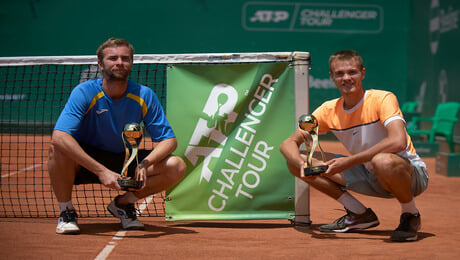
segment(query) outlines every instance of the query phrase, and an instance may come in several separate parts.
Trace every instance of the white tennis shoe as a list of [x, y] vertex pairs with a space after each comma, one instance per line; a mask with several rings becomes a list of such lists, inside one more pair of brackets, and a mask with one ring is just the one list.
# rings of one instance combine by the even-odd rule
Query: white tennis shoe
[[81, 231], [80, 230], [77, 224], [77, 215], [74, 209], [68, 209], [62, 212], [61, 212], [60, 216], [58, 220], [58, 224], [56, 228], [56, 233], [59, 234], [77, 234]]
[[140, 230], [144, 229], [144, 224], [137, 219], [137, 213], [134, 204], [120, 205], [116, 203], [117, 200], [120, 195], [119, 195], [109, 204], [107, 208], [110, 213], [115, 217], [119, 218], [121, 221], [122, 228], [128, 230]]

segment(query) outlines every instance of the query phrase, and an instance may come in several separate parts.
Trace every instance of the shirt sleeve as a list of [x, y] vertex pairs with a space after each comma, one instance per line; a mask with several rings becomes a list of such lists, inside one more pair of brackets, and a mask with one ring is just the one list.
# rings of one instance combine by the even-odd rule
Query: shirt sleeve
[[72, 91], [66, 104], [57, 121], [54, 129], [63, 131], [68, 133], [75, 137], [76, 132], [77, 132], [90, 103], [87, 99], [81, 86], [82, 85], [78, 86]]
[[167, 119], [163, 109], [157, 97], [151, 89], [148, 95], [148, 110], [143, 120], [147, 131], [151, 138], [153, 142], [158, 142], [175, 137], [175, 135]]
[[389, 92], [387, 94], [383, 96], [382, 102], [380, 106], [379, 116], [382, 124], [386, 125], [391, 121], [399, 119], [404, 121], [402, 113], [400, 109], [399, 104], [396, 97], [393, 93]]
[[332, 101], [329, 101], [325, 102], [313, 111], [313, 116], [317, 119], [318, 123], [318, 133], [320, 134], [324, 134], [330, 131], [330, 127], [328, 123], [328, 117], [329, 117], [333, 116], [330, 108], [331, 104]]

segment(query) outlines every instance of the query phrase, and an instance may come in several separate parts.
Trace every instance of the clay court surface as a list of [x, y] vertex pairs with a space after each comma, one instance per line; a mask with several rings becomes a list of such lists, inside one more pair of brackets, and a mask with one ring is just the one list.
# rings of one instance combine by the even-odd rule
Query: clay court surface
[[[422, 217], [422, 226], [418, 241], [407, 243], [393, 243], [388, 238], [399, 223], [400, 207], [396, 200], [375, 198], [356, 195], [367, 206], [372, 208], [379, 217], [381, 224], [377, 227], [369, 230], [342, 234], [321, 233], [318, 229], [319, 225], [329, 223], [344, 214], [343, 208], [336, 202], [315, 190], [311, 190], [311, 213], [312, 227], [305, 229], [296, 229], [286, 220], [216, 221], [193, 221], [167, 222], [161, 217], [141, 217], [146, 229], [142, 231], [121, 231], [117, 218], [79, 218], [80, 235], [55, 235], [56, 218], [0, 218], [0, 259], [97, 259], [141, 259], [301, 259], [460, 259], [460, 222], [458, 218], [460, 214], [460, 178], [443, 176], [435, 173], [435, 158], [425, 158], [430, 174], [429, 188], [415, 200]], [[322, 147], [326, 150], [342, 149], [333, 142], [324, 142]]]

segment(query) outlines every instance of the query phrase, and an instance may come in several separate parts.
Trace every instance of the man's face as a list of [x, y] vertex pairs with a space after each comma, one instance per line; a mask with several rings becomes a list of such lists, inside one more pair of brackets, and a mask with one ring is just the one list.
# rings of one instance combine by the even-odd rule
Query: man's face
[[119, 46], [117, 47], [108, 47], [103, 50], [104, 57], [102, 61], [103, 62], [99, 62], [99, 66], [103, 73], [105, 78], [115, 80], [127, 80], [132, 68], [133, 62], [130, 55], [129, 48], [125, 46]]
[[365, 72], [365, 68], [361, 69], [359, 64], [354, 58], [349, 60], [336, 60], [331, 63], [331, 70], [330, 75], [335, 84], [341, 93], [344, 95], [356, 93], [361, 93], [362, 89], [362, 81], [364, 78]]

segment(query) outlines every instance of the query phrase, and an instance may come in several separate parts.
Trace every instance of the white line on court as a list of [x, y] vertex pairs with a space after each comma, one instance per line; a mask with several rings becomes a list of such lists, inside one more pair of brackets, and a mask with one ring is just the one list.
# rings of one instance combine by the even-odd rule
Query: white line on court
[[[125, 235], [127, 231], [125, 230], [119, 230], [112, 238], [112, 239], [97, 256], [94, 260], [105, 260], [115, 247], [117, 244], [116, 240], [122, 240]], [[45, 162], [39, 163], [20, 170], [2, 175], [1, 174], [1, 178], [3, 178], [15, 175], [20, 173], [25, 172], [38, 167], [42, 166], [48, 162], [46, 160]], [[153, 199], [154, 195], [149, 195], [151, 196], [146, 197], [144, 202], [143, 203], [139, 205], [139, 209], [138, 210], [140, 215], [145, 209], [146, 209], [148, 205]]]
[[[127, 231], [125, 230], [119, 230], [112, 238], [112, 239], [97, 256], [94, 260], [105, 260], [116, 246], [117, 244], [116, 240], [122, 240], [124, 236], [125, 236]], [[151, 196], [146, 197], [144, 202], [140, 205], [138, 210], [140, 215], [142, 212], [152, 200], [154, 195], [149, 195]]]
[[8, 173], [0, 176], [2, 177], [3, 178], [4, 178], [15, 175], [20, 173], [25, 172], [32, 169], [39, 167], [47, 163], [46, 160], [45, 162], [39, 163], [28, 167], [17, 171]]

